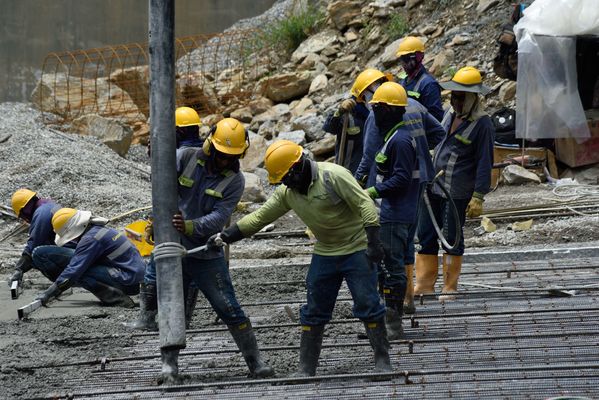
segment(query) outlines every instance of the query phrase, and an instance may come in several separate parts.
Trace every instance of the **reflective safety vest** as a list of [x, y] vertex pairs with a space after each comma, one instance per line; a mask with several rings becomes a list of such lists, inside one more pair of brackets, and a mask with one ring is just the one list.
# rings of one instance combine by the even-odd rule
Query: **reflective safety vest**
[[[194, 152], [185, 165], [185, 167], [178, 179], [180, 185], [188, 188], [192, 187], [194, 183], [193, 176], [195, 169], [198, 165], [205, 167], [205, 160], [200, 159], [197, 152]], [[223, 192], [234, 179], [240, 171], [236, 173], [230, 170], [226, 170], [221, 173], [226, 177], [213, 189], [205, 189], [205, 194], [218, 198], [223, 198]]]
[[407, 95], [412, 98], [419, 100], [420, 96], [420, 91], [419, 93], [420, 86], [422, 82], [426, 75], [425, 73], [422, 73], [418, 80], [417, 81], [413, 89], [407, 91]]
[[[388, 171], [387, 160], [388, 162], [387, 150], [388, 144], [397, 133], [399, 128], [405, 124], [404, 120], [392, 128], [386, 135], [384, 140], [384, 144], [375, 157], [375, 160], [377, 168], [377, 175], [376, 182], [379, 183], [383, 182], [384, 174]], [[416, 168], [412, 172], [412, 179], [420, 179], [419, 164], [420, 163], [416, 163]], [[416, 140], [414, 136], [410, 136], [412, 147], [413, 145], [414, 150], [417, 150], [417, 144]]]

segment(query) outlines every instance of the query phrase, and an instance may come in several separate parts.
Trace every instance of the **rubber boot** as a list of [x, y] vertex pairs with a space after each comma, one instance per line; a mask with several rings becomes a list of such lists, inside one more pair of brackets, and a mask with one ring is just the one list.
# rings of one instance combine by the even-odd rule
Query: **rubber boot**
[[414, 289], [414, 295], [434, 293], [434, 288], [438, 275], [438, 255], [421, 254], [417, 253], [416, 258], [415, 268], [416, 278], [416, 283]]
[[302, 333], [300, 343], [300, 357], [298, 371], [291, 375], [293, 377], [307, 377], [315, 375], [322, 346], [324, 327], [324, 325], [316, 325], [314, 326], [302, 325]]
[[251, 377], [263, 378], [272, 377], [275, 373], [272, 367], [268, 366], [261, 358], [256, 339], [252, 326], [249, 320], [236, 326], [228, 326], [229, 331], [231, 332], [232, 336], [243, 356], [249, 369]]
[[407, 284], [403, 306], [403, 312], [406, 314], [415, 314], [414, 291], [414, 285], [413, 281], [414, 271], [414, 264], [409, 264], [405, 265], [407, 280]]
[[[458, 279], [461, 271], [462, 261], [463, 256], [458, 256], [446, 254], [443, 254], [443, 286], [442, 293], [453, 293], [457, 292]], [[456, 296], [449, 294], [445, 294], [440, 296], [438, 300], [442, 302], [455, 300]]]
[[371, 345], [374, 351], [375, 367], [374, 372], [377, 373], [392, 372], [389, 354], [390, 345], [387, 336], [387, 332], [384, 320], [373, 322], [363, 322]]
[[186, 329], [189, 329], [195, 308], [198, 300], [199, 288], [194, 286], [190, 286], [187, 291], [185, 301], [185, 305], [184, 309], [185, 313], [185, 325]]
[[386, 313], [385, 317], [387, 332], [387, 336], [389, 340], [398, 340], [403, 338], [404, 334], [402, 326], [403, 306], [405, 294], [405, 289], [400, 286], [384, 287], [384, 295], [386, 307]]
[[111, 286], [97, 280], [93, 288], [93, 289], [88, 290], [93, 294], [101, 301], [102, 305], [109, 306], [115, 306], [127, 308], [133, 308], [135, 304], [132, 299], [121, 290]]
[[123, 324], [128, 328], [137, 330], [156, 331], [158, 330], [158, 326], [156, 322], [157, 308], [157, 298], [156, 285], [151, 284], [140, 283], [140, 311], [137, 320]]

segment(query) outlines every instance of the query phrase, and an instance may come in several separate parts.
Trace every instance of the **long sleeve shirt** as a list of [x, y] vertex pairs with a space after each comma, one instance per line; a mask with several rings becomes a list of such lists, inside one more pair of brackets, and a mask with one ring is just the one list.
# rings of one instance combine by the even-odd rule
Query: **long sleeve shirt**
[[[436, 147], [433, 162], [436, 173], [444, 169], [444, 175], [439, 178], [439, 183], [443, 185], [454, 199], [470, 199], [474, 191], [483, 195], [490, 191], [490, 187], [493, 158], [493, 147], [495, 131], [490, 117], [486, 115], [475, 121], [463, 121], [453, 133], [447, 134], [443, 141]], [[450, 108], [442, 122], [448, 132], [455, 117], [455, 113]], [[444, 197], [446, 195], [434, 184], [433, 192]]]
[[406, 77], [399, 82], [405, 89], [408, 95], [421, 103], [428, 111], [431, 115], [439, 121], [443, 118], [443, 111], [441, 99], [441, 90], [440, 86], [434, 77], [433, 78], [423, 66], [414, 78], [410, 78]]
[[[211, 161], [209, 157], [205, 155], [201, 149], [189, 148], [177, 152], [177, 167], [179, 179], [178, 191], [179, 201], [179, 208], [182, 213], [184, 220], [191, 220], [193, 225], [193, 231], [191, 235], [181, 234], [182, 245], [189, 249], [204, 245], [209, 237], [214, 234], [222, 231], [242, 196], [245, 184], [243, 174], [236, 168], [237, 172], [230, 170], [210, 172], [208, 166]], [[204, 259], [212, 259], [224, 256], [221, 247], [193, 254], [188, 257]], [[187, 167], [191, 165], [191, 171], [186, 172]]]
[[29, 236], [22, 254], [32, 255], [33, 250], [37, 247], [43, 245], [54, 245], [55, 235], [51, 221], [54, 213], [60, 209], [60, 205], [52, 201], [46, 200], [46, 202], [38, 207], [34, 212], [29, 227]]
[[[416, 139], [418, 146], [418, 157], [420, 174], [422, 183], [431, 181], [434, 176], [434, 172], [429, 151], [433, 149], [444, 138], [446, 131], [442, 125], [433, 117], [427, 111], [420, 103], [412, 99], [408, 99], [408, 105], [403, 119], [405, 123], [404, 127], [409, 130], [412, 136]], [[367, 187], [373, 186], [376, 181], [376, 168], [374, 160], [377, 152], [382, 146], [384, 142], [383, 137], [379, 132], [375, 122], [374, 115], [371, 111], [366, 121], [365, 128], [364, 149], [362, 159], [359, 166], [354, 175], [358, 180], [362, 181], [364, 176], [368, 176]]]
[[419, 185], [420, 180], [418, 171], [417, 146], [416, 139], [412, 137], [409, 131], [402, 124], [392, 129], [387, 135], [385, 143], [376, 156], [377, 172], [378, 172], [377, 183], [374, 187], [381, 199], [380, 220], [381, 224], [386, 223], [415, 223], [418, 205]]
[[315, 254], [326, 256], [334, 256], [350, 254], [367, 248], [367, 240], [364, 227], [380, 225], [375, 204], [345, 168], [331, 163], [323, 162], [312, 162], [312, 182], [309, 187], [306, 196], [281, 184], [266, 203], [259, 209], [241, 219], [237, 224], [244, 237], [249, 237], [266, 225], [274, 221], [292, 209], [310, 229], [317, 239], [314, 249]]
[[68, 279], [75, 283], [90, 268], [97, 265], [112, 267], [110, 274], [113, 279], [126, 286], [137, 284], [143, 280], [145, 268], [145, 263], [137, 250], [124, 234], [113, 229], [98, 225], [92, 225], [81, 237], [77, 244], [74, 254], [69, 263], [55, 281], [59, 285]]

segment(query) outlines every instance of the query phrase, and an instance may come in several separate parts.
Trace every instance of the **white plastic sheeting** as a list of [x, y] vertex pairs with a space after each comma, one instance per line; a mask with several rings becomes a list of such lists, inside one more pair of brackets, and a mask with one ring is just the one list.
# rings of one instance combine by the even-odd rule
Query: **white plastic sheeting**
[[529, 139], [574, 137], [579, 138], [588, 138], [590, 134], [579, 95], [576, 68], [576, 35], [599, 35], [599, 0], [537, 0], [524, 11], [524, 15], [514, 28], [518, 43], [518, 63], [516, 133], [516, 137]]

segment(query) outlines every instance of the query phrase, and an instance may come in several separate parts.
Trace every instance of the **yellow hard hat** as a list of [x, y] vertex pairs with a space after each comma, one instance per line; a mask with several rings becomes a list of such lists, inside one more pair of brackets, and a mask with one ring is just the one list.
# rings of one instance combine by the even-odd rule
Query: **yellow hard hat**
[[370, 103], [370, 104], [383, 103], [393, 106], [402, 106], [404, 107], [408, 105], [407, 93], [404, 88], [400, 84], [393, 82], [385, 82], [376, 90]]
[[54, 215], [51, 222], [53, 229], [56, 234], [55, 242], [58, 246], [62, 246], [68, 242], [77, 238], [84, 232], [91, 219], [91, 212], [87, 211], [81, 211], [70, 208], [60, 208]]
[[241, 122], [234, 118], [226, 118], [216, 123], [216, 128], [210, 137], [210, 141], [218, 151], [226, 154], [243, 156], [249, 146], [249, 139], [246, 130]]
[[359, 101], [363, 101], [362, 97], [362, 93], [371, 85], [375, 82], [384, 77], [387, 81], [391, 80], [390, 76], [380, 71], [375, 69], [369, 68], [360, 73], [353, 83], [350, 93]]
[[176, 126], [181, 127], [192, 126], [196, 125], [198, 126], [202, 123], [198, 114], [193, 108], [187, 107], [178, 107], [175, 112], [176, 122]]
[[278, 140], [270, 145], [266, 151], [264, 161], [264, 165], [269, 174], [268, 180], [272, 184], [280, 183], [282, 179], [296, 162], [300, 160], [304, 149], [300, 145], [288, 140]]
[[459, 69], [453, 77], [451, 81], [445, 82], [440, 82], [440, 86], [444, 89], [454, 91], [459, 91], [479, 93], [485, 95], [491, 92], [491, 89], [482, 83], [482, 77], [478, 69], [467, 66]]
[[14, 212], [17, 217], [19, 217], [21, 211], [34, 196], [36, 196], [36, 192], [34, 192], [28, 189], [22, 188], [15, 192], [12, 196], [11, 201], [11, 205]]
[[418, 52], [424, 52], [424, 44], [419, 38], [411, 36], [406, 36], [400, 43], [398, 50], [396, 54], [397, 57], [401, 57], [401, 56]]

